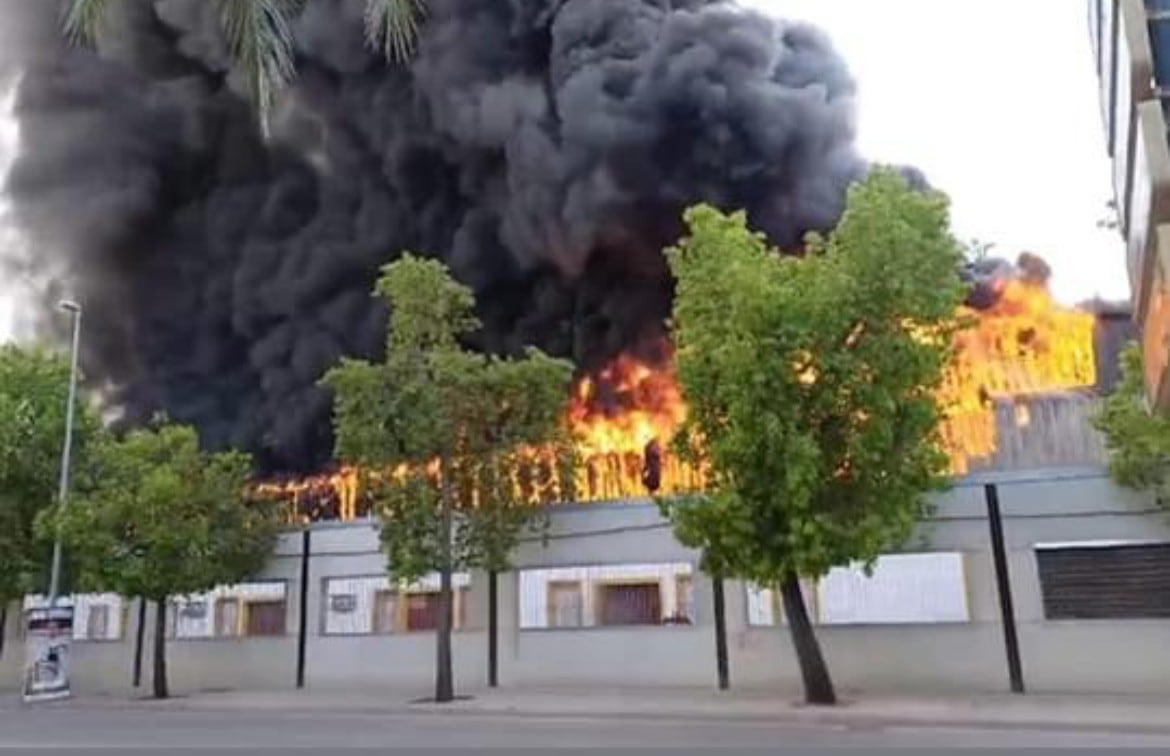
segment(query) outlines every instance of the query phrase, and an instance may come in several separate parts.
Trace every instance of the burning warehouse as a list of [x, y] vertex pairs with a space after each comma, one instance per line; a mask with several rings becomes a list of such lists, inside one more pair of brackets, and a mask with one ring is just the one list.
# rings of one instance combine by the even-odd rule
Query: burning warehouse
[[[1015, 266], [1002, 260], [980, 261], [966, 271], [971, 294], [959, 315], [969, 319], [970, 326], [957, 337], [955, 358], [938, 395], [947, 415], [941, 430], [955, 476], [978, 473], [1103, 466], [1105, 458], [1101, 439], [1090, 423], [1099, 397], [1114, 385], [1119, 350], [1134, 334], [1126, 309], [1096, 303], [1073, 309], [1054, 303], [1047, 288], [1048, 268], [1040, 258], [1024, 253]], [[625, 353], [596, 373], [581, 376], [573, 386], [566, 419], [577, 437], [581, 463], [576, 490], [584, 501], [612, 501], [699, 490], [705, 484], [702, 471], [676, 460], [668, 450], [669, 441], [686, 416], [687, 406], [672, 371], [669, 343], [664, 339], [652, 359]], [[362, 493], [359, 472], [347, 467], [337, 472], [262, 486], [266, 492], [283, 496], [294, 516], [312, 519], [352, 519], [371, 515], [372, 501]]]
[[[390, 66], [362, 45], [360, 2], [310, 1], [295, 25], [299, 78], [273, 115], [270, 138], [262, 139], [229, 66], [214, 10], [202, 0], [131, 0], [119, 4], [96, 52], [62, 44], [52, 2], [0, 0], [5, 41], [1, 62], [21, 140], [5, 191], [28, 244], [0, 250], [2, 259], [43, 284], [46, 298], [65, 287], [87, 303], [86, 371], [131, 423], [162, 410], [175, 420], [197, 426], [206, 445], [245, 447], [256, 454], [266, 478], [294, 481], [288, 491], [319, 501], [319, 516], [351, 517], [367, 508], [351, 470], [313, 479], [331, 459], [329, 401], [317, 380], [342, 355], [378, 358], [386, 314], [368, 294], [379, 267], [408, 248], [439, 256], [475, 290], [485, 325], [475, 347], [507, 353], [532, 343], [581, 366], [568, 419], [582, 439], [581, 497], [594, 501], [701, 487], [702, 473], [677, 464], [664, 445], [687, 411], [671, 372], [667, 317], [672, 287], [660, 250], [680, 233], [680, 211], [698, 201], [747, 210], [751, 223], [782, 249], [798, 254], [804, 233], [833, 227], [848, 184], [868, 170], [854, 149], [854, 87], [846, 66], [819, 30], [762, 17], [723, 0], [432, 1], [416, 58], [409, 68]], [[976, 327], [965, 336], [944, 397], [953, 408], [946, 432], [958, 472], [1004, 463], [1025, 464], [1049, 414], [1065, 417], [1097, 381], [1092, 315], [1061, 309], [1046, 294], [1047, 265], [1028, 255], [1017, 265], [985, 260], [968, 270]], [[1092, 437], [1080, 431], [1082, 458], [1096, 453]]]
[[[581, 438], [580, 498], [610, 505], [555, 508], [547, 543], [523, 542], [500, 592], [507, 681], [709, 685], [713, 585], [645, 496], [703, 487], [703, 474], [672, 457], [666, 442], [688, 410], [672, 374], [666, 319], [673, 291], [660, 251], [679, 236], [681, 209], [698, 202], [743, 210], [775, 246], [798, 255], [803, 234], [834, 227], [847, 185], [868, 170], [854, 148], [854, 86], [846, 66], [820, 31], [744, 11], [726, 0], [430, 0], [416, 58], [408, 68], [387, 65], [363, 45], [360, 1], [308, 0], [294, 27], [299, 78], [274, 111], [269, 135], [262, 137], [230, 65], [212, 4], [204, 0], [122, 0], [96, 52], [60, 42], [54, 1], [0, 0], [0, 87], [20, 128], [19, 148], [3, 196], [27, 243], [0, 248], [0, 261], [41, 286], [48, 302], [65, 288], [87, 304], [86, 372], [131, 423], [159, 411], [198, 428], [206, 445], [251, 449], [294, 517], [357, 521], [372, 513], [356, 469], [330, 471], [329, 401], [316, 382], [343, 355], [378, 359], [387, 315], [369, 295], [379, 268], [407, 249], [439, 257], [475, 291], [485, 326], [474, 347], [507, 354], [532, 343], [581, 366], [566, 418]], [[1013, 585], [1041, 579], [1016, 593], [1030, 679], [1049, 689], [1165, 690], [1165, 674], [1151, 683], [1150, 660], [1164, 658], [1165, 629], [1129, 622], [1125, 644], [1101, 643], [1096, 627], [1050, 624], [1091, 614], [1119, 621], [1152, 616], [1142, 575], [1107, 587], [1075, 581], [1126, 555], [1100, 547], [1101, 539], [1170, 538], [1144, 501], [1113, 488], [1100, 471], [1101, 448], [1086, 419], [1100, 391], [1107, 390], [1129, 323], [1107, 308], [1068, 309], [1047, 295], [1048, 266], [1026, 255], [1015, 263], [983, 260], [968, 269], [970, 321], [942, 391], [957, 487], [941, 496], [929, 553], [883, 555], [870, 582], [842, 567], [809, 591], [835, 670], [858, 688], [1001, 690], [1003, 629], [986, 529], [968, 527], [987, 511], [968, 473], [1066, 468], [1065, 473], [1001, 486]], [[344, 522], [285, 535], [256, 581], [171, 603], [176, 640], [263, 637], [263, 643], [174, 644], [175, 664], [206, 687], [287, 685], [295, 632], [313, 685], [414, 684], [432, 672], [414, 633], [434, 630], [433, 581], [391, 586], [374, 529]], [[767, 588], [727, 581], [728, 629], [737, 685], [797, 680], [790, 651], [775, 630], [781, 615]], [[482, 673], [484, 580], [458, 575], [456, 659], [461, 680]], [[127, 656], [128, 624], [85, 620], [74, 627], [104, 644], [78, 645], [78, 677], [99, 689]], [[121, 597], [105, 596], [77, 607], [88, 617], [126, 618]], [[605, 633], [531, 632], [601, 627]], [[662, 625], [652, 632], [632, 632], [627, 625]]]

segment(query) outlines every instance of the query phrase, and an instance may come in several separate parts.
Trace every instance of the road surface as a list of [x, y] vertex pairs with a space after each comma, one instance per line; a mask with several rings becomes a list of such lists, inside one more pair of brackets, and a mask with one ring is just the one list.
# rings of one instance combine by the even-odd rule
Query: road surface
[[143, 704], [129, 707], [88, 708], [69, 705], [28, 709], [14, 705], [0, 706], [0, 749], [25, 747], [174, 749], [188, 747], [230, 750], [257, 746], [318, 748], [325, 752], [348, 747], [594, 747], [658, 747], [727, 749], [731, 748], [846, 747], [1073, 746], [1170, 748], [1170, 734], [941, 727], [852, 727], [769, 722], [626, 717], [609, 719], [467, 713], [396, 712], [392, 713], [328, 711], [324, 712], [186, 709]]

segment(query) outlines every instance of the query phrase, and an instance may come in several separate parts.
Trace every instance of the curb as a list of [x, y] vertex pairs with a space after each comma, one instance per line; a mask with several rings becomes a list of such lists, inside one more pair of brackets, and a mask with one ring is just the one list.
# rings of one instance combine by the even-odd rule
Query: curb
[[[259, 705], [238, 700], [220, 700], [214, 695], [192, 694], [158, 702], [149, 699], [94, 696], [43, 706], [66, 710], [126, 710], [176, 713], [206, 711], [254, 712], [281, 715], [315, 714], [349, 716], [505, 717], [518, 719], [621, 720], [736, 722], [747, 724], [799, 725], [857, 730], [900, 728], [937, 729], [1058, 730], [1068, 732], [1121, 732], [1139, 734], [1170, 734], [1170, 716], [1165, 724], [1133, 721], [1125, 718], [1070, 721], [1071, 717], [1051, 718], [1035, 715], [1017, 717], [988, 715], [972, 716], [946, 712], [919, 716], [851, 709], [854, 704], [846, 702], [833, 709], [816, 709], [799, 704], [785, 704], [772, 712], [698, 709], [683, 706], [646, 710], [628, 709], [572, 709], [570, 704], [558, 704], [554, 707], [532, 709], [521, 703], [490, 703], [490, 699], [471, 699], [488, 705], [459, 700], [449, 705], [410, 701], [373, 703], [351, 702], [322, 706], [303, 700], [276, 700]], [[21, 710], [25, 708], [16, 700], [11, 707], [0, 704], [0, 712]]]

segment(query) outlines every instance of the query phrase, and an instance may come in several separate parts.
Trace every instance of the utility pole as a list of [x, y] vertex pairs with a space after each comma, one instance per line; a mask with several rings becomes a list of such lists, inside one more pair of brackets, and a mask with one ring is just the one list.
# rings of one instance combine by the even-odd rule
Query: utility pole
[[[58, 500], [63, 510], [67, 506], [77, 385], [79, 358], [82, 307], [75, 302], [67, 300], [61, 302], [59, 308], [73, 314], [71, 365], [65, 432], [60, 470]], [[55, 606], [59, 596], [62, 555], [62, 544], [59, 532], [54, 543], [51, 568], [48, 604], [50, 608]]]

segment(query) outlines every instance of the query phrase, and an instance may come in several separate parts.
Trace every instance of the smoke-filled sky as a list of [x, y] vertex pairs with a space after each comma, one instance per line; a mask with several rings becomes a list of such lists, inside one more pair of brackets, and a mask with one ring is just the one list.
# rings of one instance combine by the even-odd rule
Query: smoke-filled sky
[[1051, 285], [1059, 299], [1071, 303], [1097, 296], [1120, 300], [1129, 297], [1122, 242], [1117, 234], [1097, 226], [1112, 195], [1084, 2], [1073, 0], [880, 0], [743, 0], [769, 14], [808, 20], [827, 30], [858, 81], [859, 147], [867, 158], [915, 165], [952, 197], [957, 235], [995, 243], [997, 253], [1033, 250], [1046, 258], [1055, 270]]
[[[1053, 287], [1062, 301], [1076, 301], [1095, 295], [1120, 299], [1129, 295], [1120, 239], [1096, 226], [1109, 195], [1108, 161], [1104, 153], [1083, 4], [1066, 0], [986, 0], [957, 6], [935, 0], [742, 0], [766, 13], [809, 20], [828, 30], [859, 82], [859, 145], [868, 158], [918, 165], [954, 199], [958, 234], [997, 243], [999, 250], [1032, 249], [1045, 255], [1055, 269]], [[4, 171], [16, 130], [0, 91], [0, 171]], [[0, 341], [12, 335], [15, 300], [0, 281]]]
[[[930, 0], [742, 0], [768, 14], [810, 20], [827, 30], [848, 62], [859, 85], [859, 147], [868, 158], [917, 165], [952, 196], [959, 235], [996, 243], [998, 250], [1034, 249], [1050, 259], [1056, 271], [1052, 284], [1059, 298], [1071, 302], [1097, 295], [1116, 299], [1128, 296], [1121, 243], [1115, 234], [1097, 227], [1110, 191], [1083, 5], [1069, 0], [986, 0], [969, 4]], [[0, 91], [0, 172], [4, 172], [15, 137], [15, 127]], [[0, 341], [12, 336], [16, 300], [0, 280]], [[0, 229], [0, 244], [11, 243]]]
[[[1084, 22], [1067, 0], [1050, 0], [1047, 14], [1022, 20], [1045, 40], [1043, 57], [1022, 43], [1005, 0], [958, 9], [951, 2], [773, 1], [763, 11], [815, 21], [823, 30], [767, 19], [718, 0], [428, 0], [431, 11], [410, 73], [374, 58], [362, 46], [360, 0], [312, 0], [294, 26], [301, 77], [274, 115], [273, 141], [265, 145], [231, 75], [213, 5], [200, 0], [127, 0], [97, 54], [61, 46], [52, 1], [0, 0], [0, 94], [0, 108], [18, 116], [23, 132], [14, 162], [12, 117], [0, 116], [0, 171], [11, 165], [0, 205], [0, 275], [15, 265], [37, 282], [42, 304], [68, 293], [87, 306], [84, 367], [131, 419], [162, 409], [178, 421], [195, 423], [210, 445], [234, 444], [260, 452], [267, 466], [309, 470], [329, 457], [328, 399], [315, 382], [341, 355], [378, 356], [387, 313], [368, 296], [378, 268], [405, 248], [436, 255], [476, 292], [485, 325], [478, 346], [505, 353], [532, 343], [593, 370], [624, 351], [648, 354], [662, 342], [672, 287], [660, 250], [679, 236], [681, 209], [698, 201], [747, 210], [752, 223], [783, 249], [795, 251], [805, 231], [830, 229], [842, 209], [845, 187], [867, 170], [864, 158], [913, 166], [954, 197], [960, 235], [1047, 255], [1057, 269], [1054, 285], [1066, 299], [1125, 293], [1107, 284], [1122, 264], [1117, 243], [1094, 228], [1108, 195]], [[18, 222], [26, 239], [3, 240]], [[0, 336], [12, 325], [0, 307]], [[20, 71], [18, 90], [2, 79]]]

